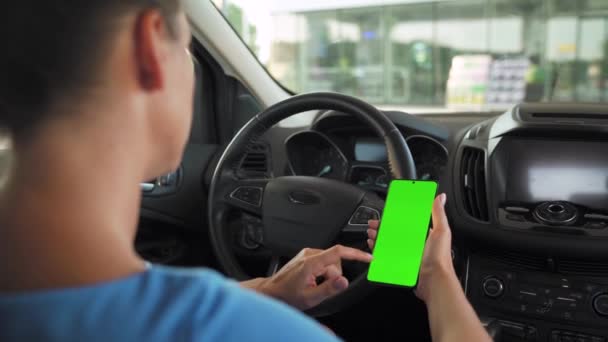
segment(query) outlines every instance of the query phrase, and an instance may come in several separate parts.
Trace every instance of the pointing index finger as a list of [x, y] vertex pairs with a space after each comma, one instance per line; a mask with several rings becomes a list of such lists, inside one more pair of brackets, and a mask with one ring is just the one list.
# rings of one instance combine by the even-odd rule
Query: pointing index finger
[[324, 266], [337, 263], [342, 259], [356, 261], [365, 262], [369, 263], [373, 258], [371, 254], [362, 251], [358, 249], [338, 245], [331, 248], [326, 251], [312, 257], [310, 257], [314, 259], [320, 263]]

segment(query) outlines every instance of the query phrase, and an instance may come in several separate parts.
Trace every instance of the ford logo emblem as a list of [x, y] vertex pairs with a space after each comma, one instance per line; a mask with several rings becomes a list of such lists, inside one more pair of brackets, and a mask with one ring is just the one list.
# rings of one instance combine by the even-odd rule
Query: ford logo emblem
[[313, 193], [308, 192], [304, 191], [296, 191], [289, 193], [289, 198], [290, 202], [300, 205], [310, 205], [319, 204], [321, 201], [320, 197]]

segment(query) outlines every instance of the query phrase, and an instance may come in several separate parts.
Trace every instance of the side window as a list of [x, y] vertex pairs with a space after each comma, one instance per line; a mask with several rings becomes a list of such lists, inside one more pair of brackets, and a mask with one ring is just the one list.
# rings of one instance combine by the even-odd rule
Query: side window
[[0, 188], [2, 187], [5, 181], [7, 175], [7, 171], [10, 161], [10, 146], [11, 144], [7, 132], [0, 129]]
[[205, 110], [211, 108], [209, 101], [206, 101], [206, 97], [210, 95], [205, 93], [203, 85], [206, 83], [204, 76], [203, 68], [196, 58], [193, 55], [193, 61], [196, 83], [195, 83], [192, 127], [191, 131], [190, 142], [195, 143], [206, 143], [213, 141], [212, 128], [209, 122], [204, 122], [203, 118], [208, 115], [209, 111]]
[[[195, 113], [199, 113], [199, 118], [194, 119], [191, 140], [206, 142], [212, 141], [221, 144], [229, 142], [237, 131], [248, 121], [260, 111], [261, 107], [255, 98], [237, 79], [226, 75], [221, 67], [205, 49], [199, 43], [194, 42], [192, 47], [193, 55], [199, 62], [195, 62], [196, 83], [194, 109]], [[195, 122], [201, 118], [202, 122]]]

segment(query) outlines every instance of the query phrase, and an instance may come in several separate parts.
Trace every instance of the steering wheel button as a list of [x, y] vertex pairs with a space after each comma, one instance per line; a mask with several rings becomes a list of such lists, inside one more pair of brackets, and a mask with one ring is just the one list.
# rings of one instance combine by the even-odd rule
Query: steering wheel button
[[262, 195], [262, 189], [255, 187], [240, 187], [234, 191], [231, 195], [232, 198], [236, 199], [241, 201], [255, 206], [259, 206], [261, 201]]
[[375, 220], [379, 219], [379, 212], [372, 208], [361, 206], [356, 211], [351, 218], [348, 224], [355, 225], [367, 225], [369, 220]]
[[369, 214], [369, 220], [379, 220], [379, 215], [378, 217], [379, 213], [376, 211], [370, 211]]
[[258, 225], [251, 224], [247, 224], [246, 226], [246, 230], [247, 238], [254, 242], [259, 244], [262, 243], [263, 237], [263, 233], [260, 226]]

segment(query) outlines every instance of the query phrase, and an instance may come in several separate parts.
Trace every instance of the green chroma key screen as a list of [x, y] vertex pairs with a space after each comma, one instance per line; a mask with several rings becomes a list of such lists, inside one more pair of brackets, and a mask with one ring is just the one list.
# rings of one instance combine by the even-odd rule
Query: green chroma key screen
[[373, 282], [410, 287], [416, 286], [423, 253], [429, 226], [432, 208], [437, 188], [437, 183], [428, 181], [394, 180], [390, 185], [373, 254], [374, 258], [371, 263], [368, 273], [368, 280]]

